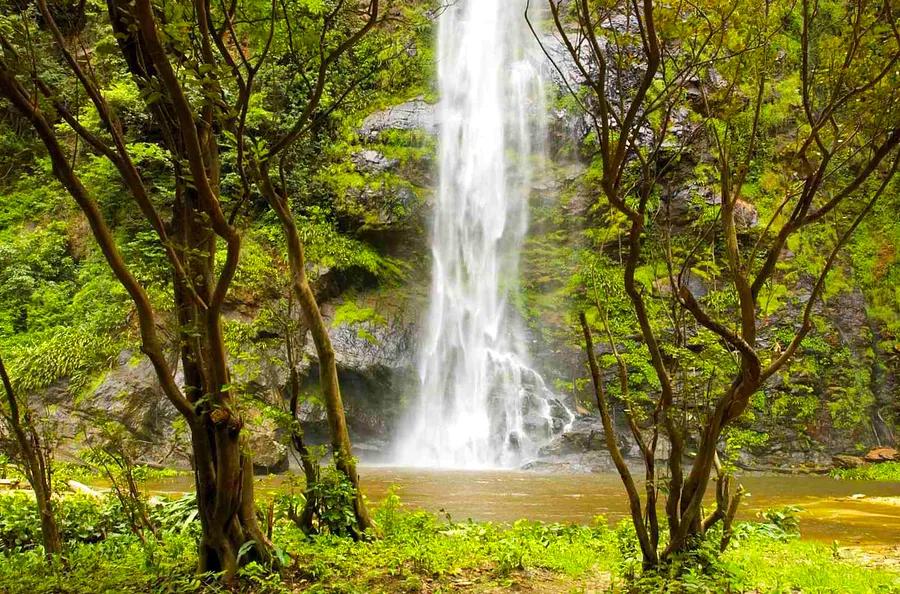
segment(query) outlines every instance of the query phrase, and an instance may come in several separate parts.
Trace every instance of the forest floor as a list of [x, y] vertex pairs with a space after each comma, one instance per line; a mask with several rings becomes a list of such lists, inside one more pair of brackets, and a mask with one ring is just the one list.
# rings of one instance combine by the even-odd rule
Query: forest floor
[[[612, 592], [614, 587], [614, 581], [612, 573], [593, 570], [577, 577], [567, 575], [540, 568], [515, 571], [505, 578], [497, 580], [492, 568], [488, 566], [480, 570], [472, 571], [451, 580], [427, 579], [421, 580], [419, 589], [410, 588], [410, 584], [399, 581], [386, 581], [373, 587], [373, 591], [379, 590], [385, 592], [419, 592], [423, 594], [435, 594], [447, 592], [464, 592], [472, 594], [499, 594], [509, 592], [524, 594], [590, 594]], [[310, 584], [311, 589], [321, 588], [321, 584]]]

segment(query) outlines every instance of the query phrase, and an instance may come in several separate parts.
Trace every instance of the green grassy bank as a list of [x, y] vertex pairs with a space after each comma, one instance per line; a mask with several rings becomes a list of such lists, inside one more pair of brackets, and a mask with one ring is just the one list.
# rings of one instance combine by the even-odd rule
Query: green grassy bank
[[704, 548], [695, 558], [680, 560], [667, 575], [642, 575], [632, 530], [625, 523], [611, 529], [602, 517], [590, 526], [547, 524], [522, 521], [509, 525], [462, 522], [404, 509], [396, 497], [389, 497], [375, 513], [382, 536], [363, 543], [330, 534], [307, 537], [287, 518], [288, 497], [278, 499], [270, 509], [271, 527], [279, 568], [252, 563], [242, 570], [239, 583], [226, 589], [212, 576], [196, 576], [196, 542], [199, 532], [191, 499], [158, 501], [148, 509], [159, 534], [134, 535], [116, 499], [68, 496], [59, 503], [59, 516], [67, 547], [64, 560], [45, 562], [39, 545], [39, 526], [28, 494], [0, 494], [0, 592], [11, 594], [76, 593], [124, 593], [245, 592], [262, 593], [525, 592], [540, 593], [607, 592], [900, 592], [900, 564], [888, 554], [862, 554], [851, 549], [798, 540], [795, 519], [790, 510], [767, 514], [758, 522], [740, 524], [731, 549], [720, 559]]

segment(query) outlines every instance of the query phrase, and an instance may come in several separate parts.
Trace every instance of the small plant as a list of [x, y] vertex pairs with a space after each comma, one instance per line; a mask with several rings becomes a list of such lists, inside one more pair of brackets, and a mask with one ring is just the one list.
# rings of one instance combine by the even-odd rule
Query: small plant
[[799, 519], [798, 515], [803, 509], [797, 506], [790, 505], [761, 512], [760, 516], [766, 523], [774, 526], [781, 530], [784, 534], [794, 536], [799, 535]]
[[[276, 509], [287, 515], [301, 529], [306, 528], [302, 515], [309, 512], [312, 524], [311, 534], [328, 534], [338, 536], [355, 536], [356, 519], [353, 506], [356, 495], [355, 488], [345, 476], [333, 467], [322, 467], [317, 481], [307, 487], [302, 494], [292, 493], [279, 496], [276, 500]], [[307, 509], [309, 504], [313, 509]]]

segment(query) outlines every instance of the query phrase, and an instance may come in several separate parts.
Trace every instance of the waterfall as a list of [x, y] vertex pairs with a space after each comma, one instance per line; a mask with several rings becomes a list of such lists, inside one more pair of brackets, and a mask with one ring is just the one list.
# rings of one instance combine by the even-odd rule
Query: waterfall
[[404, 465], [464, 468], [514, 467], [533, 456], [571, 416], [530, 366], [522, 322], [510, 301], [518, 289], [518, 260], [528, 223], [528, 201], [535, 169], [541, 166], [546, 129], [543, 79], [544, 57], [524, 18], [526, 0], [457, 0], [439, 17], [438, 72], [440, 94], [439, 183], [431, 233], [433, 261], [430, 309], [419, 356], [420, 393], [399, 443], [396, 460]]

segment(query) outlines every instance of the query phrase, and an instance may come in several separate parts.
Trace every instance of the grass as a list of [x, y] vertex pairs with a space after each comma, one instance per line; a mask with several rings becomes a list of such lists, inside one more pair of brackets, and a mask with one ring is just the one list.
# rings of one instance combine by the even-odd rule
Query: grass
[[[375, 513], [382, 537], [361, 543], [327, 534], [308, 539], [283, 516], [276, 520], [272, 537], [285, 564], [280, 573], [253, 563], [243, 569], [239, 584], [227, 591], [213, 579], [195, 575], [197, 522], [186, 522], [184, 499], [173, 503], [173, 509], [156, 512], [166, 528], [160, 541], [149, 539], [145, 545], [116, 522], [114, 508], [85, 509], [83, 500], [68, 514], [72, 536], [66, 550], [67, 565], [47, 563], [33, 541], [35, 533], [22, 528], [29, 522], [24, 513], [1, 528], [19, 539], [5, 538], [5, 550], [0, 556], [0, 592], [11, 594], [64, 594], [216, 592], [342, 594], [485, 592], [510, 592], [552, 594], [587, 592], [732, 592], [877, 593], [900, 592], [900, 573], [888, 568], [878, 568], [841, 550], [817, 543], [801, 541], [775, 523], [744, 523], [738, 529], [733, 546], [720, 560], [707, 546], [696, 558], [679, 561], [679, 577], [641, 574], [632, 528], [624, 523], [612, 529], [601, 517], [591, 526], [551, 524], [521, 521], [508, 525], [469, 522], [455, 523], [427, 513], [404, 510], [396, 497], [389, 497]], [[78, 538], [79, 516], [87, 525], [103, 524], [103, 537]]]
[[856, 562], [848, 551], [826, 546], [820, 543], [797, 540], [786, 542], [755, 540], [744, 546], [736, 547], [726, 554], [725, 562], [739, 578], [739, 583], [744, 587], [743, 591], [776, 592], [793, 592], [799, 590], [804, 593], [839, 593], [900, 592], [900, 574], [863, 566]]
[[831, 471], [831, 475], [835, 478], [850, 480], [862, 480], [893, 481], [900, 482], [900, 462], [892, 461], [861, 466], [857, 468], [843, 469], [835, 469]]

